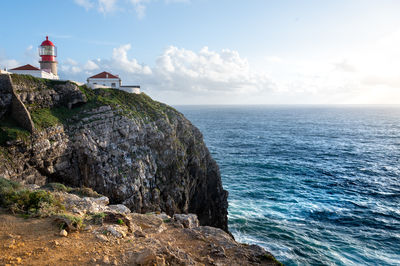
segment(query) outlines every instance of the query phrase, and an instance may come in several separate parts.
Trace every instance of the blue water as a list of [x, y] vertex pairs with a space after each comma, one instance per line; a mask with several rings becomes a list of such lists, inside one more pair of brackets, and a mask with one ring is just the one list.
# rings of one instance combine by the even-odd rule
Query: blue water
[[400, 106], [352, 107], [290, 107], [286, 106], [258, 107], [217, 107], [181, 106], [177, 108], [203, 132], [205, 141], [220, 168], [224, 186], [229, 192], [229, 228], [238, 241], [258, 244], [270, 251], [286, 265], [400, 265]]

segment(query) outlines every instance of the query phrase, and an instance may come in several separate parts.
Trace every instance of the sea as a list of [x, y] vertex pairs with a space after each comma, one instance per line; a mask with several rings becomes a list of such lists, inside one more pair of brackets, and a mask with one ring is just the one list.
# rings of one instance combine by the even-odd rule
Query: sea
[[219, 165], [224, 187], [229, 193], [229, 229], [238, 241], [262, 246], [286, 265], [400, 265], [400, 106], [271, 106], [176, 106], [203, 133], [204, 139], [213, 157]]

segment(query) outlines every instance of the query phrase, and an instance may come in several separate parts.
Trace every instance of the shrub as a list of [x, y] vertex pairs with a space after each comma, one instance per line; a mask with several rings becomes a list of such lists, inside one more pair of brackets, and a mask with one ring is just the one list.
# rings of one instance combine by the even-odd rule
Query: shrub
[[94, 224], [103, 224], [104, 219], [107, 215], [104, 213], [96, 213], [91, 215], [91, 220], [92, 220]]
[[45, 185], [41, 188], [47, 189], [51, 191], [64, 192], [68, 192], [72, 189], [71, 188], [64, 185], [65, 184], [57, 183], [49, 183]]
[[83, 226], [84, 225], [83, 220], [84, 219], [80, 217], [64, 213], [59, 215], [58, 215], [55, 220], [56, 224], [57, 222], [59, 227], [61, 229], [66, 229], [68, 232], [80, 230]]
[[4, 189], [17, 189], [21, 187], [21, 185], [17, 182], [13, 181], [0, 177], [0, 191]]
[[68, 192], [75, 194], [81, 197], [91, 197], [98, 198], [103, 196], [92, 189], [87, 187], [80, 187], [78, 188], [71, 188]]
[[17, 213], [24, 214], [32, 216], [48, 216], [55, 212], [64, 209], [63, 205], [57, 200], [52, 196], [50, 192], [42, 190], [31, 191], [26, 189], [21, 189], [21, 186], [17, 183], [8, 180], [0, 177], [0, 205], [5, 208], [9, 210], [13, 213]]
[[92, 189], [87, 187], [82, 187], [74, 188], [63, 185], [65, 184], [57, 183], [49, 183], [42, 187], [43, 188], [51, 191], [64, 192], [71, 193], [77, 195], [81, 197], [92, 197], [97, 198], [103, 196]]
[[30, 133], [26, 130], [19, 126], [16, 121], [15, 121], [10, 117], [8, 116], [1, 120], [0, 121], [0, 145], [4, 145], [7, 141], [17, 140], [17, 139], [25, 141], [29, 139]]

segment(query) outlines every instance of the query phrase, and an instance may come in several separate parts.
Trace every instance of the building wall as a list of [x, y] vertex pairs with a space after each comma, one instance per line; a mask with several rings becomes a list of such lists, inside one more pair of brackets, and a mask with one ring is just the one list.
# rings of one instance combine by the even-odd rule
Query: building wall
[[55, 61], [40, 61], [40, 69], [45, 70], [45, 69], [52, 73], [52, 74], [57, 76], [58, 75], [57, 68], [57, 62]]
[[[88, 81], [88, 85], [98, 85], [110, 88], [120, 88], [120, 79], [110, 79], [112, 78], [104, 79], [97, 79], [89, 78]], [[116, 86], [113, 86], [113, 82], [114, 84]]]
[[4, 70], [0, 69], [0, 74], [9, 74], [11, 73], [6, 70]]
[[12, 73], [17, 74], [31, 75], [35, 77], [41, 78], [52, 79], [59, 79], [59, 77], [53, 74], [45, 71], [39, 70], [8, 70]]
[[139, 94], [141, 93], [140, 91], [140, 87], [138, 86], [121, 86], [120, 89], [131, 93]]

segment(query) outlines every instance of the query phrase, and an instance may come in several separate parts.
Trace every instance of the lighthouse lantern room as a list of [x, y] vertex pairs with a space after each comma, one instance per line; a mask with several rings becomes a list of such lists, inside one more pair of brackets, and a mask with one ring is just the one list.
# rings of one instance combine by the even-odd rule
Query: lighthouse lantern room
[[40, 65], [40, 69], [45, 71], [50, 72], [56, 76], [57, 76], [57, 63], [56, 59], [57, 55], [57, 49], [55, 45], [48, 39], [48, 36], [46, 36], [46, 40], [42, 42], [42, 43], [39, 47], [39, 56], [41, 57], [41, 61], [39, 61]]

